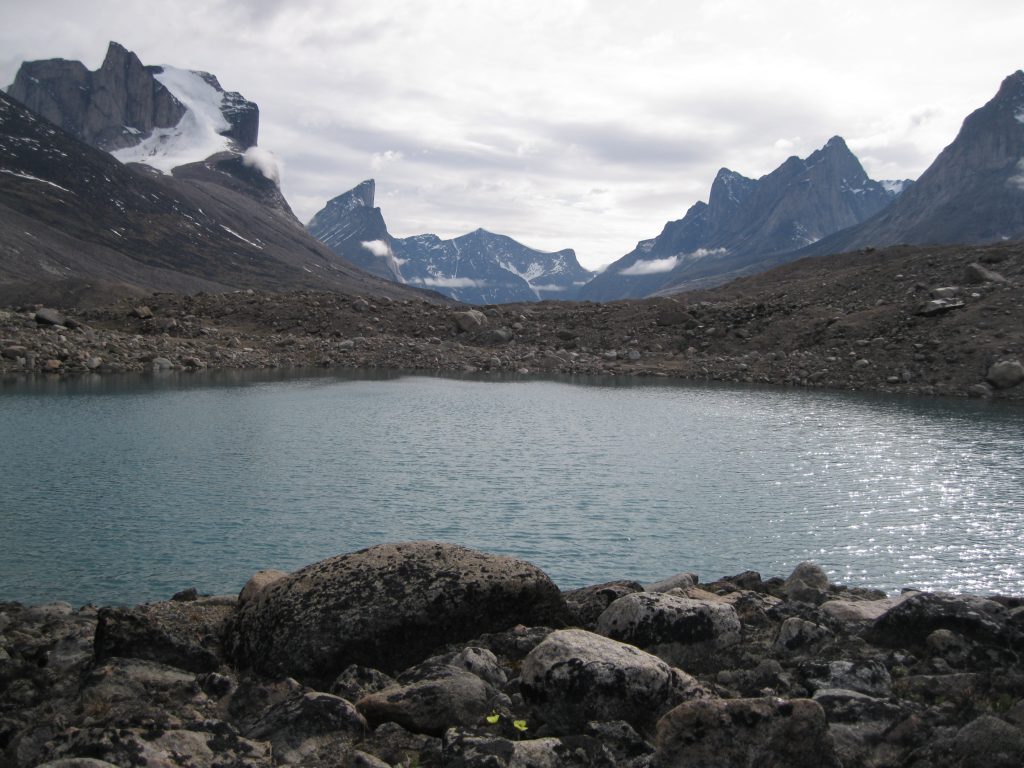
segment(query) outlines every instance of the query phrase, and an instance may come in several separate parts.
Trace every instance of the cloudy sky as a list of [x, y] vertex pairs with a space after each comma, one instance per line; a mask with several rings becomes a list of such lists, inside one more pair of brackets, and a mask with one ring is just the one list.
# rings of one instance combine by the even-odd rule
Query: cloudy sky
[[99, 67], [110, 39], [136, 52], [143, 62], [206, 70], [261, 107], [260, 144], [283, 163], [283, 192], [304, 222], [330, 199], [372, 176], [377, 182], [377, 201], [394, 236], [432, 232], [448, 238], [482, 227], [541, 249], [575, 248], [581, 263], [593, 269], [620, 257], [706, 196], [715, 174], [723, 165], [753, 178], [768, 173], [791, 155], [803, 156], [841, 134], [874, 179], [915, 178], [954, 137], [964, 117], [992, 97], [1005, 76], [1024, 66], [1024, 4], [1017, 0], [858, 0], [660, 0], [429, 0], [305, 0], [110, 2], [103, 0], [36, 0], [9, 6], [0, 33], [0, 85], [11, 83], [21, 60], [60, 57]]

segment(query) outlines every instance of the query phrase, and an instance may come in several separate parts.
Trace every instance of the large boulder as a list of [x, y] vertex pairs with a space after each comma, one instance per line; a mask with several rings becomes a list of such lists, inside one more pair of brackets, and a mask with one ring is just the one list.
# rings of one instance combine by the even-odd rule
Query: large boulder
[[1013, 633], [1008, 625], [1009, 612], [1007, 608], [994, 601], [979, 597], [966, 595], [961, 596], [941, 593], [918, 593], [898, 604], [877, 618], [863, 635], [867, 641], [878, 645], [897, 648], [920, 648], [925, 646], [928, 636], [937, 630], [944, 629], [958, 633], [969, 639], [980, 642], [999, 642], [1008, 640]]
[[697, 600], [665, 593], [645, 592], [626, 595], [613, 602], [599, 617], [596, 628], [597, 633], [645, 649], [671, 664], [685, 668], [702, 666], [707, 657], [737, 644], [741, 637], [741, 625], [734, 608], [727, 603], [708, 600]]
[[658, 724], [655, 754], [651, 764], [653, 768], [751, 768], [840, 768], [824, 712], [817, 703], [806, 699], [784, 700], [772, 698], [697, 700], [684, 703], [667, 713]]
[[641, 731], [650, 733], [661, 714], [684, 701], [708, 694], [695, 679], [638, 648], [580, 629], [554, 631], [524, 659], [521, 669], [521, 690], [525, 700], [535, 706], [551, 730], [557, 734], [583, 733], [588, 721], [622, 720]]
[[510, 557], [491, 555], [449, 544], [425, 542], [380, 545], [313, 564], [249, 593], [244, 589], [228, 636], [232, 655], [237, 663], [267, 674], [292, 676], [312, 684], [328, 684], [351, 663], [390, 672], [402, 670], [424, 659], [436, 648], [521, 624], [562, 626], [568, 613], [557, 586], [538, 567]]

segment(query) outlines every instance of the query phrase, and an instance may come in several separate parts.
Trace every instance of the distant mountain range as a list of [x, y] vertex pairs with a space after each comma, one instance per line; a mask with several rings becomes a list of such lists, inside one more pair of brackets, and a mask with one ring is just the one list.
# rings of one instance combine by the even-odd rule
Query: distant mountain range
[[696, 202], [681, 220], [669, 222], [658, 237], [640, 242], [634, 250], [609, 266], [581, 291], [581, 298], [599, 301], [673, 293], [691, 288], [706, 287], [758, 270], [758, 263], [773, 255], [794, 252], [832, 233], [861, 222], [888, 206], [911, 182], [873, 182], [841, 137], [835, 137], [804, 160], [792, 156], [771, 173], [755, 181], [723, 167], [713, 182], [708, 203]]
[[279, 289], [303, 287], [398, 296], [445, 296], [472, 304], [579, 298], [600, 301], [661, 295], [714, 285], [802, 257], [900, 243], [976, 243], [1024, 239], [1024, 71], [1007, 76], [995, 97], [968, 117], [956, 138], [917, 181], [873, 182], [839, 136], [805, 159], [792, 157], [770, 174], [754, 180], [723, 167], [713, 182], [707, 203], [700, 202], [596, 276], [580, 266], [571, 248], [548, 254], [482, 229], [448, 240], [429, 234], [397, 239], [389, 234], [371, 179], [332, 200], [303, 228], [281, 194], [274, 158], [258, 147], [259, 108], [238, 93], [225, 91], [214, 75], [166, 66], [147, 66], [123, 46], [111, 42], [102, 66], [93, 73], [79, 62], [58, 59], [23, 63], [7, 95], [0, 94], [0, 298], [31, 296], [43, 286], [72, 285], [183, 292], [248, 287]]
[[546, 299], [574, 299], [593, 273], [581, 267], [571, 249], [548, 253], [532, 249], [508, 237], [480, 229], [453, 239], [444, 240], [433, 234], [394, 239], [388, 232], [380, 208], [374, 207], [375, 181], [368, 180], [332, 200], [308, 223], [308, 230], [338, 255], [377, 275], [411, 285], [431, 288], [458, 301], [477, 304], [524, 302]]

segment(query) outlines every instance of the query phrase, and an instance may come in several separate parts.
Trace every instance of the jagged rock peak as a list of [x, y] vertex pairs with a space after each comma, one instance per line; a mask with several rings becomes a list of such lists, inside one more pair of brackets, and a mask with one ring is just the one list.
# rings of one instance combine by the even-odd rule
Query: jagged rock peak
[[[110, 42], [102, 66], [92, 73], [81, 62], [56, 59], [23, 63], [8, 94], [85, 142], [116, 155], [122, 162], [143, 162], [166, 172], [176, 167], [201, 160], [223, 151], [241, 152], [257, 144], [259, 119], [259, 108], [236, 92], [225, 92], [214, 75], [168, 66], [144, 66], [138, 56], [117, 42]], [[193, 120], [183, 119], [191, 112]]]
[[375, 179], [369, 179], [361, 182], [355, 187], [328, 201], [327, 206], [331, 208], [340, 208], [344, 210], [351, 210], [359, 207], [374, 208], [375, 194]]

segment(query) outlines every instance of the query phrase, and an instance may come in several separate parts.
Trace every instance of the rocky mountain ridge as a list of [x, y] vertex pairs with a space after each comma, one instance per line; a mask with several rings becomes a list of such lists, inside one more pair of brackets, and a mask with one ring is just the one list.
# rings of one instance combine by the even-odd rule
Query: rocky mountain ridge
[[923, 244], [936, 243], [983, 243], [1024, 239], [1024, 70], [1007, 76], [991, 100], [967, 117], [954, 141], [946, 147], [912, 187], [888, 208], [856, 226], [839, 232], [802, 251], [798, 255], [816, 255], [897, 243]]
[[792, 253], [828, 235], [860, 222], [889, 205], [905, 185], [871, 181], [842, 138], [837, 136], [803, 160], [792, 156], [773, 172], [755, 181], [723, 167], [716, 176], [707, 203], [694, 203], [683, 219], [668, 223], [658, 237], [640, 242], [635, 250], [610, 265], [581, 290], [581, 298], [600, 301], [668, 294], [716, 284], [760, 269], [757, 264], [772, 255]]
[[106, 152], [94, 148], [38, 116], [7, 95], [0, 92], [0, 301], [25, 301], [35, 297], [50, 300], [59, 296], [103, 295], [161, 290], [185, 293], [255, 287], [274, 290], [303, 287], [396, 296], [427, 296], [424, 292], [374, 278], [333, 255], [306, 232], [292, 214], [275, 183], [236, 153], [225, 153], [177, 168], [171, 176], [142, 165], [124, 165]]
[[550, 254], [532, 249], [508, 237], [481, 229], [446, 241], [431, 233], [398, 239], [389, 234], [380, 208], [374, 206], [375, 182], [371, 179], [332, 199], [309, 221], [308, 230], [335, 253], [376, 275], [407, 284], [433, 289], [458, 301], [474, 304], [503, 303], [540, 300], [544, 298], [573, 299], [592, 274], [580, 266], [571, 248]]

